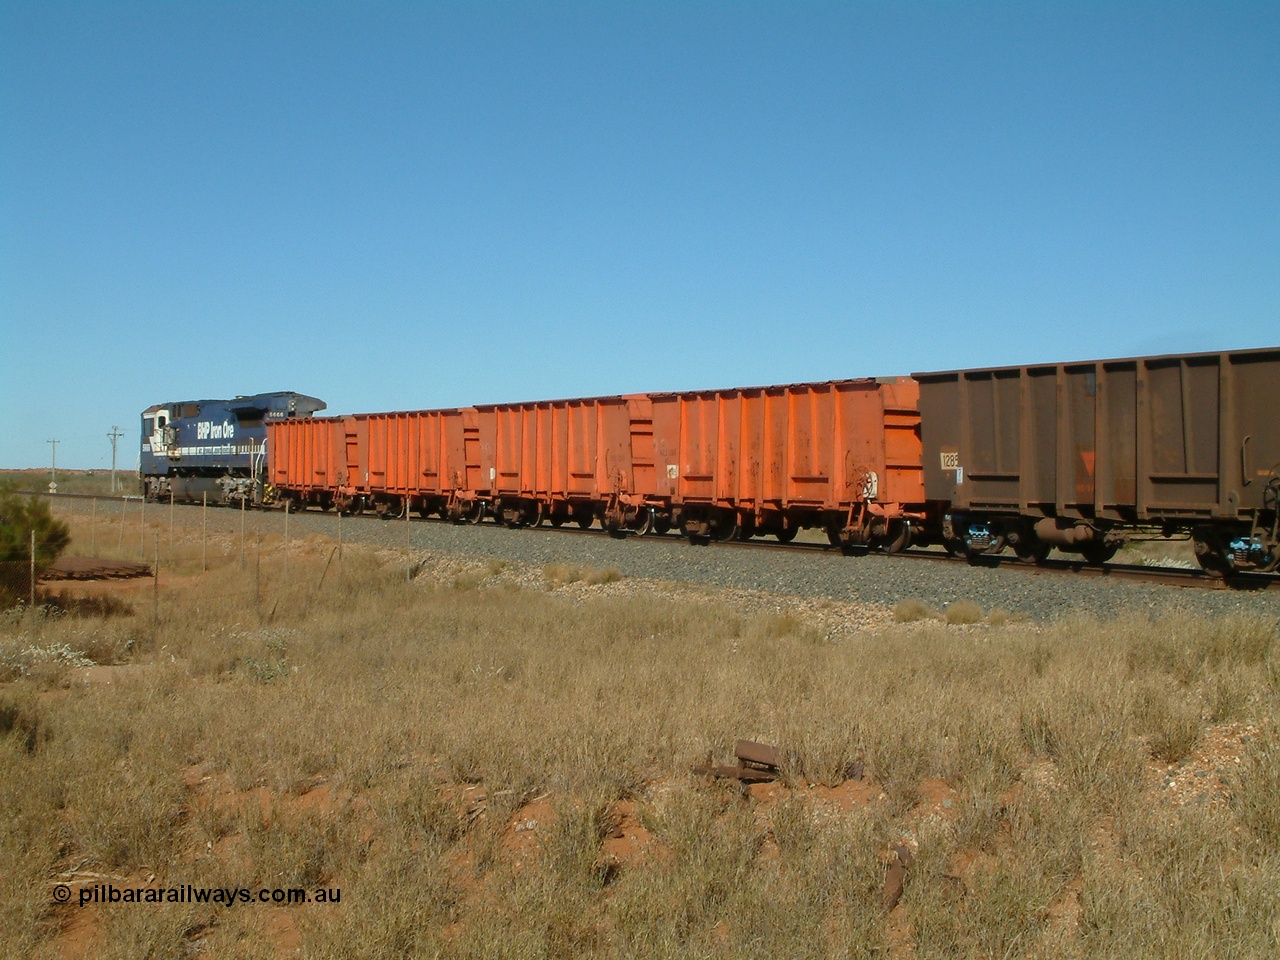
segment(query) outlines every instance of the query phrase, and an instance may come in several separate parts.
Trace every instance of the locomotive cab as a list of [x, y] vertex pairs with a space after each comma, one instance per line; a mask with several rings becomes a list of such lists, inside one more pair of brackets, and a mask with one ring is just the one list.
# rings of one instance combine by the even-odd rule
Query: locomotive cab
[[169, 427], [170, 414], [168, 409], [162, 409], [155, 412], [154, 416], [147, 418], [150, 428], [144, 431], [150, 438], [151, 451], [155, 454], [162, 455], [166, 453], [170, 444], [169, 440], [172, 436], [172, 431]]

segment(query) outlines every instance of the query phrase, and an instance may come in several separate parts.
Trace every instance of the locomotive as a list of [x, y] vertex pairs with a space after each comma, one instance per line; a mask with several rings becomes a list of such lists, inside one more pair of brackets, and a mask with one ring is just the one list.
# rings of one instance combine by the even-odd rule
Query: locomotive
[[270, 498], [266, 485], [267, 424], [309, 417], [327, 407], [322, 400], [292, 392], [273, 392], [222, 400], [202, 400], [157, 404], [142, 412], [141, 448], [139, 472], [143, 495], [148, 498], [198, 502], [259, 504]]

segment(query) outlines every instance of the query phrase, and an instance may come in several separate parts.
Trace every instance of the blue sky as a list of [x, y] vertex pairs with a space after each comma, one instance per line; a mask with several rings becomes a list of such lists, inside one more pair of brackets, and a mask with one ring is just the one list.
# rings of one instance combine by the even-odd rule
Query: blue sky
[[819, 380], [960, 367], [1277, 345], [1280, 336], [1280, 3], [275, 3], [0, 0], [0, 333], [6, 348], [0, 392], [0, 467], [44, 466], [56, 436], [61, 466], [109, 467], [111, 425], [124, 428], [122, 465], [136, 459], [140, 411], [151, 403], [290, 389], [324, 398], [335, 413], [642, 391]]

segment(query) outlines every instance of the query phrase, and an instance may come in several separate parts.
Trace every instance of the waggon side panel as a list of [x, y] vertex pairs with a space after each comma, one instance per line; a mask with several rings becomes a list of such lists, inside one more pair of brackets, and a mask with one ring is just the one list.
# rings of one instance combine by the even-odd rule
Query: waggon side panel
[[788, 388], [788, 432], [786, 446], [788, 479], [787, 504], [819, 508], [833, 504], [832, 486], [835, 467], [835, 416], [833, 387], [829, 384], [800, 384]]
[[358, 419], [365, 422], [368, 447], [369, 492], [409, 496], [427, 494], [438, 495], [447, 488], [442, 485], [441, 422], [444, 411], [408, 411], [382, 414], [361, 415]]
[[597, 479], [600, 466], [598, 462], [599, 436], [595, 405], [591, 401], [573, 400], [566, 402], [566, 436], [567, 474], [565, 480], [564, 493], [568, 498], [585, 500], [593, 498], [598, 486]]
[[925, 503], [922, 466], [921, 419], [919, 408], [919, 387], [912, 379], [901, 378], [896, 381], [881, 383], [875, 394], [879, 405], [870, 412], [877, 418], [868, 425], [873, 429], [877, 421], [882, 425], [883, 447], [881, 468], [882, 478], [879, 500], [890, 503], [919, 506]]
[[668, 503], [677, 498], [681, 490], [682, 446], [680, 426], [681, 408], [678, 397], [674, 393], [649, 396], [655, 464], [654, 495]]
[[487, 491], [492, 479], [493, 462], [492, 458], [493, 442], [492, 416], [474, 408], [463, 408], [461, 412], [462, 452], [463, 459], [459, 471], [460, 489], [472, 492]]
[[307, 418], [270, 423], [267, 428], [268, 447], [271, 466], [269, 480], [275, 487], [303, 492], [331, 490], [336, 483], [335, 478], [340, 468], [335, 452], [336, 448], [335, 440], [343, 435], [343, 418]]
[[1238, 467], [1240, 507], [1255, 510], [1263, 505], [1264, 489], [1269, 480], [1280, 476], [1280, 349], [1271, 351], [1246, 354], [1229, 355], [1228, 404], [1224, 410], [1224, 445], [1223, 458], [1233, 471]]
[[708, 401], [714, 404], [716, 419], [715, 431], [716, 441], [713, 474], [713, 497], [719, 505], [733, 505], [744, 499], [744, 486], [740, 484], [744, 458], [747, 448], [743, 434], [744, 427], [749, 421], [743, 410], [747, 403], [744, 393], [739, 392], [712, 395]]
[[760, 438], [761, 462], [760, 479], [762, 500], [775, 505], [785, 502], [788, 497], [788, 463], [786, 440], [789, 432], [790, 414], [789, 390], [784, 387], [772, 387], [762, 391], [763, 408]]
[[1280, 375], [1280, 348], [1262, 350], [1107, 360], [1025, 367], [915, 374], [921, 386], [926, 491], [930, 499], [950, 500], [954, 509], [1107, 520], [1120, 523], [1235, 518], [1262, 506], [1262, 489], [1280, 460], [1280, 413], [1277, 398]]
[[719, 419], [717, 405], [712, 398], [702, 395], [685, 394], [676, 396], [674, 400], [678, 411], [679, 470], [677, 499], [690, 502], [713, 503], [715, 495], [716, 459], [719, 447], [718, 435]]
[[629, 405], [625, 399], [620, 397], [600, 398], [594, 405], [597, 422], [597, 448], [599, 455], [599, 464], [595, 494], [596, 499], [604, 500], [615, 494], [631, 494], [635, 489], [632, 447], [633, 433]]
[[657, 477], [658, 469], [652, 403], [646, 395], [631, 395], [622, 398], [628, 436], [627, 446], [631, 472], [629, 492], [641, 497], [652, 498], [658, 495]]

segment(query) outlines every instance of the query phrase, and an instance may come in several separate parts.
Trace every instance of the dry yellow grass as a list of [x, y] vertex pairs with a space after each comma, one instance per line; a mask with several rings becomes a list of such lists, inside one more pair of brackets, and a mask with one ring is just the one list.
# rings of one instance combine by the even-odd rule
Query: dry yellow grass
[[[1274, 956], [1280, 882], [1280, 758], [1273, 706], [1280, 691], [1275, 624], [1255, 618], [1074, 621], [1047, 628], [922, 618], [833, 644], [798, 617], [616, 594], [605, 576], [584, 596], [545, 587], [593, 580], [592, 571], [543, 571], [543, 589], [495, 586], [501, 570], [406, 582], [404, 568], [349, 545], [339, 562], [324, 541], [294, 542], [286, 579], [277, 541], [264, 542], [261, 568], [221, 549], [203, 577], [190, 539], [174, 547], [179, 578], [162, 590], [155, 620], [149, 587], [128, 589], [133, 615], [0, 622], [0, 657], [10, 667], [0, 690], [0, 956], [56, 956], [77, 935], [90, 956], [270, 955], [295, 941], [309, 957], [643, 957], [1064, 956]], [[50, 884], [74, 871], [134, 883], [342, 888], [341, 905], [221, 910], [198, 906], [53, 908]], [[781, 787], [751, 791], [691, 776], [689, 764], [727, 751], [739, 736], [782, 744], [796, 757]], [[917, 855], [900, 906], [887, 917], [879, 906], [889, 849], [905, 842]], [[843, 785], [844, 771], [861, 760], [867, 780]]]

